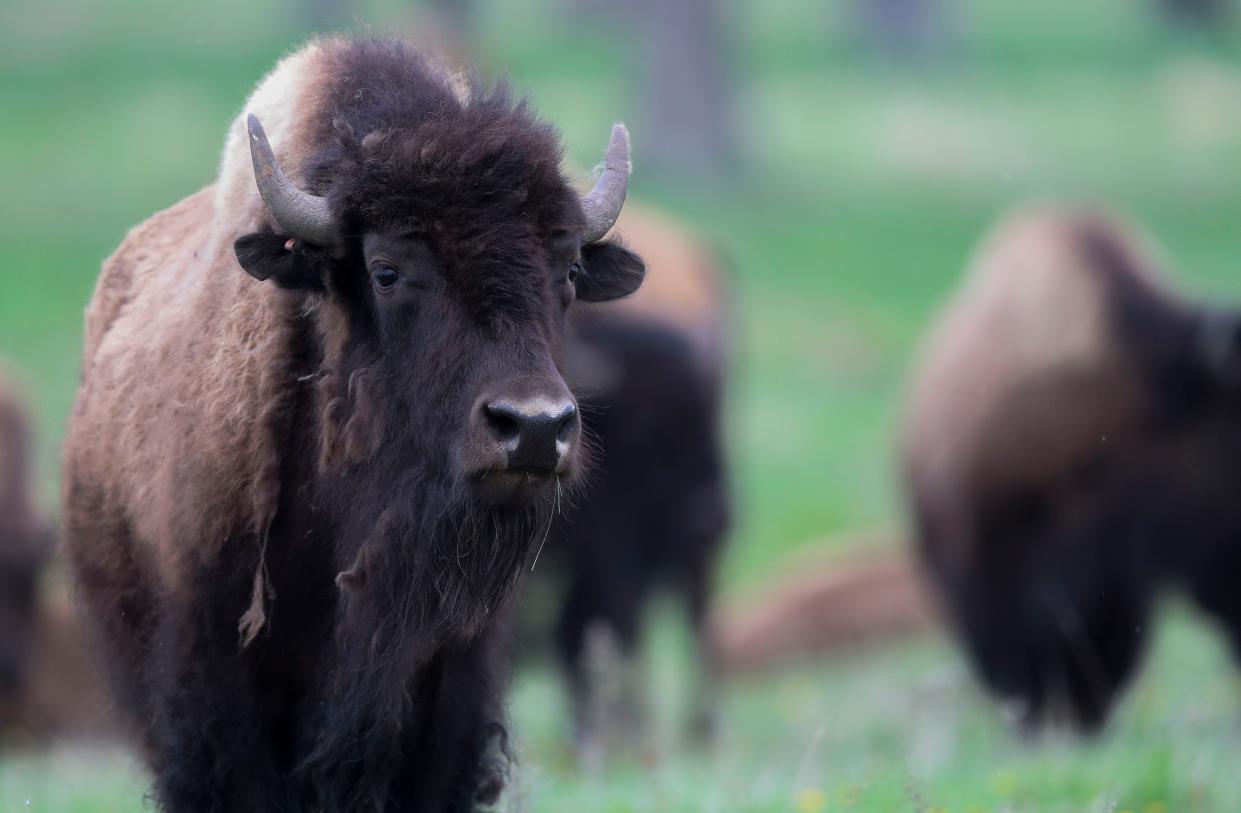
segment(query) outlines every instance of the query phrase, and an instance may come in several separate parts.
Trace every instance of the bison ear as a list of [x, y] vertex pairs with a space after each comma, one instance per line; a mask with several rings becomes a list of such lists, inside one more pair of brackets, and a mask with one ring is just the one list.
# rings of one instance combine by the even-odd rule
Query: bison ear
[[322, 287], [321, 277], [315, 270], [318, 249], [283, 235], [259, 232], [243, 235], [234, 241], [234, 252], [241, 267], [259, 281], [271, 280], [279, 287], [286, 289], [310, 289]]
[[615, 242], [606, 241], [588, 245], [582, 248], [582, 272], [576, 283], [577, 299], [588, 302], [600, 302], [613, 300], [631, 294], [639, 288], [645, 276], [645, 265], [640, 257]]

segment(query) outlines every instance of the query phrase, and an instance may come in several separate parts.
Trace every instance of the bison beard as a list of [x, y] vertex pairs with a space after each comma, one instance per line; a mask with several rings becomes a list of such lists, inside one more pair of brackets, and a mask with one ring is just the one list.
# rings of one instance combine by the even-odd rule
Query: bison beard
[[[299, 768], [327, 809], [353, 809], [367, 802], [382, 810], [388, 798], [405, 795], [389, 785], [402, 765], [419, 765], [422, 748], [460, 750], [474, 756], [451, 768], [465, 775], [420, 776], [419, 799], [425, 802], [451, 787], [482, 784], [482, 778], [468, 774], [490, 744], [476, 737], [502, 733], [495, 683], [500, 680], [490, 638], [474, 641], [508, 597], [529, 551], [551, 519], [550, 506], [531, 509], [491, 509], [474, 504], [468, 493], [441, 484], [421, 483], [412, 479], [395, 487], [396, 493], [418, 495], [413, 502], [379, 508], [372, 527], [345, 533], [346, 538], [366, 540], [354, 549], [340, 551], [340, 573], [336, 581], [342, 595], [322, 716], [314, 727], [313, 750]], [[353, 483], [339, 491], [355, 504], [368, 490]], [[420, 717], [417, 708], [455, 708], [455, 717], [434, 712]], [[418, 693], [440, 693], [438, 705], [410, 693], [413, 685]]]
[[[308, 805], [344, 810], [366, 807], [382, 810], [392, 798], [408, 798], [415, 787], [418, 801], [435, 810], [435, 799], [461, 788], [487, 786], [486, 777], [474, 775], [493, 738], [503, 742], [498, 686], [502, 679], [498, 650], [488, 627], [507, 601], [530, 552], [551, 521], [555, 503], [547, 500], [525, 508], [499, 508], [483, 504], [444, 468], [405, 469], [395, 482], [389, 477], [411, 459], [431, 459], [411, 432], [406, 442], [385, 446], [367, 463], [327, 479], [321, 487], [329, 514], [349, 518], [338, 533], [335, 583], [340, 595], [330, 666], [322, 692], [321, 716], [313, 723], [311, 749], [299, 768], [313, 797]], [[366, 416], [378, 425], [397, 426], [403, 410], [400, 399], [374, 399], [385, 414]], [[456, 764], [440, 764], [425, 751], [431, 749], [460, 755]], [[418, 765], [437, 765], [440, 775], [426, 774]], [[400, 378], [396, 370], [383, 379]]]
[[[159, 718], [152, 736], [161, 802], [169, 810], [264, 808], [336, 811], [425, 809], [468, 810], [472, 798], [496, 792], [508, 765], [501, 692], [506, 672], [497, 620], [534, 548], [547, 532], [562, 494], [524, 508], [485, 505], [418, 437], [441, 436], [442, 426], [406, 430], [363, 460], [321, 475], [316, 487], [317, 516], [304, 524], [277, 517], [258, 562], [225, 564], [220, 572], [202, 574], [216, 591], [182, 620], [155, 633], [156, 649], [194, 648], [180, 660], [189, 673], [166, 663], [152, 679], [153, 686], [175, 686], [165, 714], [148, 705], [140, 713]], [[361, 396], [367, 380], [378, 396], [397, 386], [371, 369], [354, 375], [355, 405], [340, 434], [346, 450], [380, 426], [396, 426], [408, 407], [401, 399]], [[288, 675], [287, 664], [317, 663], [294, 696], [250, 694], [255, 675]], [[337, 544], [331, 565], [296, 558], [313, 552], [313, 543], [299, 549], [292, 541], [323, 521]], [[291, 752], [264, 749], [262, 726], [292, 726], [296, 742]], [[308, 616], [334, 612], [332, 640], [315, 641], [302, 632]], [[192, 732], [238, 755], [250, 751], [257, 764], [245, 765], [202, 750]], [[254, 630], [236, 626], [237, 608], [253, 598], [260, 620]], [[286, 469], [318, 467], [320, 460], [284, 460]], [[236, 576], [259, 572], [252, 596], [250, 581]], [[411, 470], [408, 460], [427, 461]], [[160, 640], [171, 633], [184, 641]]]

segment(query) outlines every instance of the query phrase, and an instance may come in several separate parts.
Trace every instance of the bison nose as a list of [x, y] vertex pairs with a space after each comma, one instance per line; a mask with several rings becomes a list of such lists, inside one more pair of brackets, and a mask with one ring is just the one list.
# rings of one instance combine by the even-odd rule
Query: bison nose
[[571, 398], [563, 397], [551, 399], [542, 398], [527, 400], [499, 398], [487, 402], [481, 406], [484, 422], [491, 436], [507, 454], [507, 464], [510, 469], [532, 469], [550, 473], [556, 473], [577, 439], [580, 430], [577, 407]]

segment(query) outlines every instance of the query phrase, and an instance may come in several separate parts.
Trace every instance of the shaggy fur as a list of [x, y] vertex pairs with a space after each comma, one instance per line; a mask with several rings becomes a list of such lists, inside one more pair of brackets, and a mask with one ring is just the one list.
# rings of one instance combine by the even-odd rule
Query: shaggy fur
[[[98, 627], [120, 705], [140, 736], [164, 810], [468, 810], [480, 789], [495, 790], [497, 769], [489, 755], [502, 751], [501, 676], [494, 655], [495, 621], [532, 546], [550, 522], [552, 498], [506, 507], [481, 501], [470, 479], [485, 464], [463, 451], [469, 415], [489, 387], [558, 380], [567, 309], [573, 298], [635, 288], [643, 270], [635, 255], [608, 243], [576, 247], [585, 222], [578, 197], [562, 174], [556, 134], [504, 90], [467, 82], [401, 42], [321, 40], [284, 59], [245, 107], [262, 119], [290, 179], [329, 201], [343, 238], [330, 248], [291, 241], [270, 218], [255, 190], [242, 117], [232, 125], [217, 182], [136, 228], [104, 266], [88, 315], [83, 378], [66, 441], [63, 501], [68, 545], [82, 599]], [[385, 298], [372, 280], [372, 237], [409, 250], [400, 292]], [[566, 280], [573, 261], [583, 264], [576, 286]]]
[[[704, 630], [715, 572], [732, 516], [721, 420], [726, 368], [727, 311], [725, 279], [715, 254], [666, 216], [633, 204], [624, 211], [616, 231], [644, 258], [648, 271], [642, 289], [632, 298], [583, 310], [575, 321], [570, 356], [570, 381], [582, 407], [584, 425], [597, 449], [596, 473], [566, 512], [537, 569], [563, 585], [554, 623], [556, 651], [571, 694], [579, 755], [595, 759], [608, 744], [632, 747], [642, 738], [643, 678], [637, 658], [645, 612], [662, 587], [684, 605], [697, 648], [698, 666], [693, 728], [704, 735], [713, 728], [715, 671]], [[614, 662], [593, 662], [590, 640], [600, 635], [611, 636], [617, 658]], [[621, 684], [609, 699], [606, 684]]]
[[50, 530], [34, 505], [31, 483], [33, 476], [30, 464], [30, 433], [23, 401], [9, 375], [0, 366], [0, 728], [6, 727], [14, 718], [5, 709], [20, 688], [28, 660], [35, 617], [39, 578], [52, 547]]
[[1002, 698], [1015, 700], [1029, 723], [1066, 717], [1087, 730], [1100, 725], [1143, 654], [1152, 602], [1164, 584], [1183, 584], [1241, 645], [1241, 605], [1234, 599], [1241, 511], [1234, 492], [1241, 475], [1241, 363], [1237, 317], [1183, 301], [1162, 282], [1154, 254], [1133, 231], [1102, 215], [1056, 210], [1020, 214], [997, 230], [930, 339], [913, 389], [905, 436], [905, 476], [919, 551], [984, 682]]

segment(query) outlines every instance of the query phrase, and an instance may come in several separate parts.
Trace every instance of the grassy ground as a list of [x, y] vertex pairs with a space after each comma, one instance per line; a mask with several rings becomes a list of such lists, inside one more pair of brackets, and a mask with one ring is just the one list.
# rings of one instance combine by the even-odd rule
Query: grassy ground
[[[1167, 34], [1130, 0], [1056, 0], [1027, 4], [965, 0], [952, 54], [911, 68], [884, 64], [855, 43], [843, 12], [809, 0], [734, 3], [737, 93], [745, 156], [737, 178], [702, 189], [642, 176], [639, 150], [636, 194], [661, 203], [717, 240], [734, 267], [739, 306], [739, 359], [731, 414], [742, 520], [724, 571], [730, 587], [758, 580], [782, 554], [834, 531], [899, 522], [890, 452], [904, 378], [920, 333], [986, 225], [1005, 209], [1029, 198], [1070, 197], [1109, 202], [1138, 216], [1167, 248], [1189, 290], [1210, 297], [1241, 297], [1241, 58], [1233, 38]], [[669, 745], [656, 766], [619, 766], [601, 776], [579, 776], [564, 754], [556, 683], [540, 671], [523, 675], [515, 688], [515, 719], [524, 765], [518, 804], [533, 810], [990, 811], [1232, 811], [1241, 799], [1241, 780], [1229, 767], [1237, 743], [1235, 681], [1211, 634], [1182, 612], [1162, 631], [1151, 665], [1113, 729], [1097, 743], [1018, 743], [992, 708], [980, 701], [952, 648], [936, 641], [882, 650], [852, 661], [730, 687], [726, 701], [727, 737], [715, 756], [677, 756]], [[175, 14], [147, 1], [79, 6], [71, 0], [11, 0], [0, 13], [0, 179], [0, 355], [16, 364], [38, 405], [43, 483], [54, 493], [56, 446], [75, 383], [81, 314], [100, 262], [131, 225], [210, 180], [225, 124], [274, 57], [304, 36], [291, 1], [256, 10], [241, 0], [225, 0]], [[594, 159], [610, 120], [636, 117], [624, 78], [627, 56], [614, 40], [572, 29], [548, 0], [489, 1], [479, 33], [486, 50], [563, 130], [571, 153], [582, 164]], [[137, 809], [145, 786], [139, 771], [117, 754], [60, 753], [0, 763], [0, 810], [81, 811]], [[678, 675], [676, 635], [663, 627], [655, 651], [668, 684]], [[403, 23], [395, 2], [361, 4], [380, 31]]]

